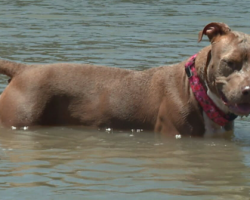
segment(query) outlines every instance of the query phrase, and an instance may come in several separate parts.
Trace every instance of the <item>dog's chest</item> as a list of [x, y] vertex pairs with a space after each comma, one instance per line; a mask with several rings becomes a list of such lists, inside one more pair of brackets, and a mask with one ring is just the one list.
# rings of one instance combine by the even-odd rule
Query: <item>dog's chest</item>
[[203, 112], [203, 115], [205, 127], [205, 132], [204, 137], [205, 137], [222, 136], [225, 131], [224, 127], [220, 126], [214, 122], [207, 116], [205, 112]]
[[[203, 110], [203, 115], [205, 126], [205, 132], [204, 136], [206, 137], [221, 136], [226, 132], [225, 128], [217, 124], [210, 119], [204, 111]], [[222, 102], [215, 94], [211, 92], [207, 84], [206, 83], [207, 89], [208, 87], [207, 94], [212, 100], [216, 105], [219, 108], [224, 112], [227, 113], [228, 111], [228, 109]]]

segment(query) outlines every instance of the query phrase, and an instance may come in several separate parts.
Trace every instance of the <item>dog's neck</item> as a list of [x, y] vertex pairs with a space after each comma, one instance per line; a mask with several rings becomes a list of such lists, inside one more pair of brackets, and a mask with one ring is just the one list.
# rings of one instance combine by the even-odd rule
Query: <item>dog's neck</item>
[[[217, 96], [212, 93], [205, 87], [204, 83], [202, 83], [198, 74], [195, 66], [195, 62], [197, 55], [197, 54], [188, 59], [188, 60], [185, 65], [185, 70], [187, 75], [189, 79], [189, 83], [192, 90], [196, 99], [199, 103], [203, 110], [211, 120], [218, 124], [220, 126], [224, 126], [228, 123], [236, 118], [236, 116], [227, 112], [223, 111], [227, 109], [221, 105], [220, 100]], [[220, 109], [222, 106], [222, 110]], [[209, 92], [210, 96], [208, 94]], [[212, 96], [212, 98], [209, 97]]]
[[208, 85], [206, 83], [207, 90], [207, 94], [214, 103], [219, 109], [225, 113], [229, 113], [229, 109], [228, 108], [222, 101], [219, 97], [210, 90]]
[[[208, 84], [206, 80], [206, 73], [205, 71], [207, 70], [206, 65], [208, 65], [208, 56], [210, 53], [211, 49], [211, 45], [209, 45], [201, 50], [198, 54], [196, 60], [200, 61], [198, 62], [194, 63], [198, 65], [194, 66], [196, 67], [198, 75], [204, 80], [203, 84], [205, 85], [207, 90], [207, 94], [214, 103], [219, 109], [225, 113], [229, 113], [229, 109], [228, 108], [215, 93], [213, 93], [211, 89], [210, 89]], [[197, 64], [202, 63], [199, 65]]]
[[[214, 122], [207, 116], [205, 112], [203, 112], [203, 116], [205, 125], [205, 130], [204, 137], [208, 137], [221, 136], [225, 133], [225, 128], [220, 126]], [[225, 113], [229, 113], [229, 111], [228, 107], [224, 105], [220, 98], [210, 90], [207, 84], [206, 83], [207, 89], [207, 94], [214, 103], [219, 109]]]

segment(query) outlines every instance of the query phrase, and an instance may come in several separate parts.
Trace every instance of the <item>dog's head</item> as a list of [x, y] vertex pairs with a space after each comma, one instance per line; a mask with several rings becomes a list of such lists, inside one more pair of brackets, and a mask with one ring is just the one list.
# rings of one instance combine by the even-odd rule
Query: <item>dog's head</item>
[[206, 66], [204, 70], [205, 72], [206, 82], [209, 89], [216, 97], [220, 104], [230, 112], [242, 116], [250, 114], [250, 36], [244, 33], [231, 31], [229, 27], [225, 24], [221, 23], [209, 23], [199, 34], [198, 41], [201, 41], [203, 35], [207, 35], [211, 43], [211, 51], [208, 52], [207, 62]]

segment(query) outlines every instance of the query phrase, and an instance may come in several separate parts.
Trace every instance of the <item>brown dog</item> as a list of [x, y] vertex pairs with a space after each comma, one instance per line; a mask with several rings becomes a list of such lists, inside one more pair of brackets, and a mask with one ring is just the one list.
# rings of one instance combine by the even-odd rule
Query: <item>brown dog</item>
[[[100, 127], [108, 127], [116, 129], [144, 129], [166, 134], [203, 135], [208, 132], [217, 133], [232, 129], [233, 122], [231, 118], [224, 125], [216, 124], [216, 120], [210, 119], [208, 111], [204, 110], [197, 98], [203, 99], [203, 97], [195, 97], [194, 92], [190, 86], [190, 71], [184, 69], [188, 60], [171, 66], [164, 66], [141, 71], [137, 71], [83, 64], [64, 64], [28, 65], [0, 60], [0, 73], [10, 76], [12, 80], [0, 96], [0, 121], [3, 126], [16, 127], [42, 125], [80, 125]], [[196, 70], [200, 83], [205, 89], [209, 97], [222, 113], [233, 113], [237, 115], [246, 115], [250, 113], [250, 37], [243, 33], [231, 31], [228, 26], [222, 23], [210, 23], [199, 33], [199, 42], [204, 34], [210, 39], [211, 45], [203, 49], [198, 53], [192, 70]]]

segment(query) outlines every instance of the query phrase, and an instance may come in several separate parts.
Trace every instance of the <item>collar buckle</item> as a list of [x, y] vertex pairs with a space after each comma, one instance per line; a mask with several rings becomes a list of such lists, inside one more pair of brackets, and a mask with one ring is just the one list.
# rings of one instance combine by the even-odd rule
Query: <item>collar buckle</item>
[[185, 66], [185, 71], [187, 75], [188, 78], [191, 78], [193, 75], [193, 73], [190, 67], [191, 66], [187, 66], [186, 68]]

